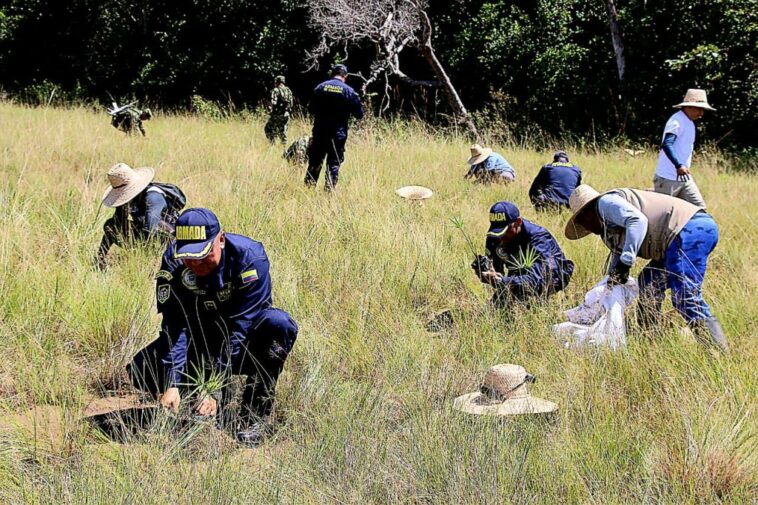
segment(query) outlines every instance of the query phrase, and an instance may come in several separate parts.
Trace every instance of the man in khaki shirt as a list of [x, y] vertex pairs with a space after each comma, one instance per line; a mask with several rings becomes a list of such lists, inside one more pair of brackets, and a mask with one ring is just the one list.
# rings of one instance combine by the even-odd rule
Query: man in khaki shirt
[[728, 349], [727, 341], [719, 322], [702, 296], [702, 285], [707, 266], [708, 257], [718, 243], [719, 233], [715, 220], [703, 210], [681, 199], [653, 192], [624, 188], [614, 189], [602, 194], [587, 185], [580, 185], [570, 196], [570, 206], [573, 214], [566, 226], [565, 236], [573, 241], [590, 234], [598, 234], [613, 254], [609, 266], [609, 285], [626, 283], [632, 266], [638, 256], [650, 260], [639, 275], [640, 297], [638, 307], [638, 318], [643, 329], [658, 323], [666, 289], [671, 289], [673, 305], [692, 329], [695, 336], [701, 343], [713, 345], [723, 351]]

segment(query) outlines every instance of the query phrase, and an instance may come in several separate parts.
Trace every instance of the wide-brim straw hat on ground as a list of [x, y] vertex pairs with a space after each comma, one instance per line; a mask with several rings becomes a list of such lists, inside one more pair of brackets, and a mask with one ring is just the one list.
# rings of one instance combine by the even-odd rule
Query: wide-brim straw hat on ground
[[529, 395], [527, 384], [535, 382], [535, 377], [527, 372], [522, 366], [511, 364], [500, 364], [492, 367], [487, 371], [479, 391], [460, 396], [454, 400], [454, 408], [463, 412], [478, 415], [490, 415], [505, 416], [552, 413], [558, 410], [558, 405], [552, 402]]
[[404, 186], [396, 190], [396, 193], [403, 198], [411, 200], [422, 200], [430, 198], [433, 194], [433, 191], [431, 189], [421, 186]]
[[150, 167], [144, 167], [133, 169], [124, 163], [118, 163], [110, 168], [107, 175], [111, 186], [106, 191], [103, 196], [102, 203], [107, 207], [118, 207], [129, 202], [145, 189], [152, 181], [155, 175], [154, 169]]
[[708, 103], [706, 91], [701, 89], [688, 89], [681, 103], [680, 103], [672, 107], [678, 108], [685, 107], [685, 106], [702, 108], [711, 111], [717, 111]]
[[574, 240], [582, 238], [592, 233], [592, 232], [576, 221], [580, 214], [587, 206], [597, 200], [602, 195], [588, 184], [582, 184], [573, 191], [569, 198], [569, 204], [572, 215], [566, 225], [564, 235], [570, 240]]
[[485, 148], [478, 144], [473, 144], [470, 149], [471, 155], [467, 161], [468, 165], [476, 165], [481, 163], [489, 157], [494, 151], [490, 148]]

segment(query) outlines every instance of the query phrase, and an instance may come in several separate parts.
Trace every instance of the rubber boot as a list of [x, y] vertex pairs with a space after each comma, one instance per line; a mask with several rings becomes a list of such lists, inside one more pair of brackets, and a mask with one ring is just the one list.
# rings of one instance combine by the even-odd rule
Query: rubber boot
[[728, 352], [728, 345], [726, 337], [717, 318], [713, 317], [706, 319], [701, 319], [690, 322], [690, 326], [697, 341], [703, 345], [715, 347], [724, 353]]

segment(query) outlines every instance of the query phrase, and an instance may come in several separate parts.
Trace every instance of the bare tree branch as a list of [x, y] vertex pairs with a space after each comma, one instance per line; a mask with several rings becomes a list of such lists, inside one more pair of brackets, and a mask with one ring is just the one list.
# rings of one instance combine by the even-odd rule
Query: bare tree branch
[[[393, 77], [407, 85], [430, 88], [442, 88], [456, 117], [460, 117], [475, 136], [476, 131], [468, 113], [443, 66], [436, 56], [432, 44], [432, 25], [426, 12], [427, 0], [308, 0], [309, 12], [309, 25], [323, 35], [318, 44], [307, 53], [306, 60], [309, 69], [317, 68], [320, 59], [332, 53], [339, 46], [346, 52], [349, 47], [369, 42], [375, 49], [375, 57], [366, 76], [361, 87], [363, 94], [382, 77], [384, 82], [384, 93], [380, 107], [380, 114], [389, 109], [391, 96], [389, 78]], [[414, 79], [401, 69], [399, 56], [407, 47], [415, 47], [429, 64], [437, 79], [431, 80]]]

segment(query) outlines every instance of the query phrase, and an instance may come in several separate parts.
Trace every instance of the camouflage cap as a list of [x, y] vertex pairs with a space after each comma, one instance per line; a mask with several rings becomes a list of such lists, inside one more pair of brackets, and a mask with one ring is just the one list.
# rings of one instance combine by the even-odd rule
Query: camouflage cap
[[274, 82], [284, 84], [285, 82], [285, 77], [282, 75], [278, 75], [274, 78]]

